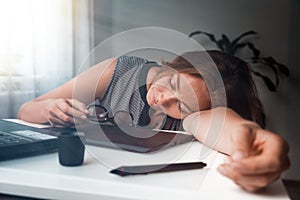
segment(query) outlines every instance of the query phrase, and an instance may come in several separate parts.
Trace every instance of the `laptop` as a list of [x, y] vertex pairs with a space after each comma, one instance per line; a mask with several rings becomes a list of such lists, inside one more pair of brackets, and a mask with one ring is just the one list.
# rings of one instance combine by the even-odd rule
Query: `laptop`
[[57, 128], [53, 127], [49, 128], [37, 128], [3, 120], [0, 120], [0, 161], [8, 160], [18, 158], [38, 155], [56, 152], [58, 149], [58, 137], [61, 132], [74, 131], [79, 131], [85, 133], [86, 144], [96, 146], [141, 153], [147, 153], [157, 151], [177, 145], [192, 141], [195, 139], [192, 135], [161, 131], [155, 131], [147, 129], [137, 128], [128, 128], [125, 130], [117, 126], [108, 125], [90, 124], [85, 125], [74, 128]]
[[11, 122], [3, 120], [0, 120], [0, 161], [8, 160], [12, 159], [49, 153], [57, 151], [58, 147], [58, 141], [57, 137], [59, 133], [57, 132], [45, 129], [40, 129]]
[[168, 148], [177, 145], [189, 142], [194, 140], [194, 137], [192, 135], [182, 132], [155, 130], [142, 128], [132, 127], [121, 127], [109, 125], [90, 124], [81, 127], [77, 127], [77, 131], [81, 131], [85, 133], [86, 137], [86, 143], [91, 145], [116, 149], [140, 153], [148, 153]]

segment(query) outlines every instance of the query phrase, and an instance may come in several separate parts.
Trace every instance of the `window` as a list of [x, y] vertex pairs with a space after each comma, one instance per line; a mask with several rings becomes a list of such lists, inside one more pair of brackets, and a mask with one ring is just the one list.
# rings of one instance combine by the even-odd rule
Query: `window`
[[73, 74], [73, 65], [72, 61], [73, 57], [72, 16], [72, 0], [0, 0], [0, 102], [1, 106], [0, 111], [0, 118], [15, 117], [20, 105], [26, 101], [46, 92], [71, 78]]

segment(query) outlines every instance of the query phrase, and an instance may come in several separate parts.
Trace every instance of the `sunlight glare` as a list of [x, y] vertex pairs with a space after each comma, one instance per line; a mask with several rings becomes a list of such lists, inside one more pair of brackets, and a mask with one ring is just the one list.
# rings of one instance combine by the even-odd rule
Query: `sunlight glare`
[[[47, 56], [56, 51], [56, 45], [60, 38], [59, 34], [61, 28], [65, 28], [60, 23], [64, 18], [62, 9], [67, 8], [64, 4], [65, 0], [0, 0], [0, 75], [28, 75], [33, 74], [34, 64], [40, 62], [41, 59], [48, 60]], [[35, 56], [38, 50], [39, 56]]]

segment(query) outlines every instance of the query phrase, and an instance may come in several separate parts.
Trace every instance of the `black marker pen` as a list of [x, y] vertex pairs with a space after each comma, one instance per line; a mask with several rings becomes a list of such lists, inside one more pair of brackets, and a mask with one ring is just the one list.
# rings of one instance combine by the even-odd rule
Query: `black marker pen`
[[181, 163], [167, 164], [147, 165], [127, 166], [122, 166], [118, 168], [111, 170], [110, 173], [116, 174], [120, 176], [136, 175], [143, 174], [155, 173], [166, 172], [177, 171], [195, 169], [200, 169], [206, 166], [206, 163], [200, 162], [189, 162], [187, 163]]

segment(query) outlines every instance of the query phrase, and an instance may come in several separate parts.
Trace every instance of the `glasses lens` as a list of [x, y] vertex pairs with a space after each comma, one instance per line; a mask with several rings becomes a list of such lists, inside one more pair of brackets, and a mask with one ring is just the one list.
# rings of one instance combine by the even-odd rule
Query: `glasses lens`
[[131, 114], [125, 111], [119, 111], [115, 114], [114, 119], [114, 120], [117, 125], [126, 126], [133, 126], [133, 119], [131, 115], [129, 115]]
[[108, 114], [108, 113], [104, 107], [98, 106], [92, 106], [88, 108], [89, 114], [93, 119], [94, 120], [96, 120], [102, 122], [107, 120]]

